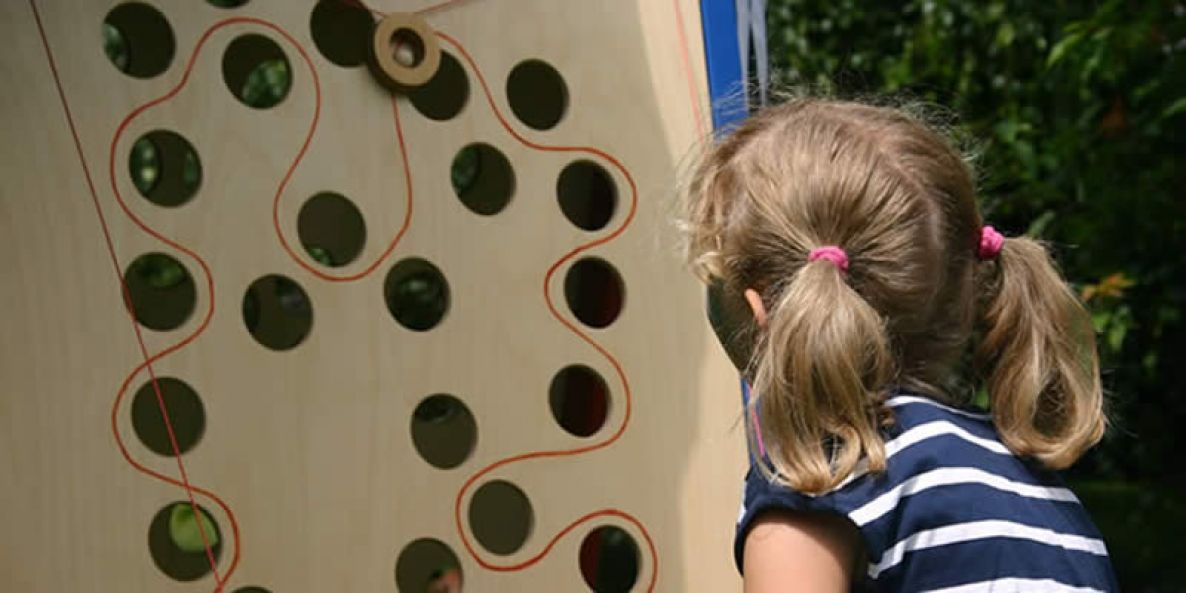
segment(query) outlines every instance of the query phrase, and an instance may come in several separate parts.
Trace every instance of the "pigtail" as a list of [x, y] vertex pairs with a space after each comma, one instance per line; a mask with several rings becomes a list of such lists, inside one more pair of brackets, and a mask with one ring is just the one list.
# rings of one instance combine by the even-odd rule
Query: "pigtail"
[[[882, 471], [885, 466], [884, 444], [878, 429], [881, 401], [880, 392], [892, 376], [894, 365], [882, 317], [846, 281], [845, 272], [828, 261], [818, 260], [802, 265], [776, 297], [752, 362], [757, 411], [750, 415], [750, 438], [756, 443], [759, 438], [765, 446], [768, 462], [758, 464], [762, 471], [804, 493], [823, 493], [833, 488], [855, 471], [863, 457], [870, 471]], [[752, 421], [755, 416], [761, 420], [756, 426]]]
[[996, 267], [987, 279], [989, 300], [982, 308], [983, 337], [977, 352], [977, 364], [985, 373], [993, 417], [1003, 442], [1018, 455], [1033, 457], [1052, 469], [1067, 468], [1102, 437], [1106, 424], [1094, 332], [1088, 312], [1056, 270], [1044, 246], [1026, 237], [1005, 240], [995, 261], [984, 264]]

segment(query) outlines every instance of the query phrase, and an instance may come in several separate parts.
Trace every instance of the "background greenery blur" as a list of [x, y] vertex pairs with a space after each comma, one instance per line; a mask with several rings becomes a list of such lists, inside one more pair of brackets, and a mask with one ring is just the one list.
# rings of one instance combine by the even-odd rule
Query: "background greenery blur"
[[987, 219], [1008, 234], [1028, 233], [1050, 241], [1066, 274], [1090, 306], [1099, 333], [1105, 385], [1110, 395], [1113, 426], [1105, 442], [1070, 471], [1069, 480], [1104, 532], [1123, 590], [1153, 592], [1186, 591], [1180, 561], [1186, 551], [1186, 466], [1174, 452], [1186, 443], [1178, 431], [1186, 428], [1186, 365], [1179, 357], [1186, 349], [1186, 234], [1186, 163], [1181, 163], [1186, 138], [1186, 3], [1174, 0], [1084, 2], [1015, 0], [911, 0], [889, 3], [848, 0], [768, 0], [768, 23], [772, 69], [792, 85], [805, 85], [843, 96], [898, 94], [951, 108], [961, 130], [977, 140], [982, 197]]

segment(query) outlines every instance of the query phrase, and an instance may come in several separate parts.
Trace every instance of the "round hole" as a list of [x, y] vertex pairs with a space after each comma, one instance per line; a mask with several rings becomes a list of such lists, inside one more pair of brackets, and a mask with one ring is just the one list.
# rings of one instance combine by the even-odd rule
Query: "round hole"
[[422, 63], [425, 56], [425, 49], [424, 42], [415, 31], [405, 28], [400, 28], [393, 32], [390, 39], [390, 49], [393, 59], [399, 64], [407, 68], [414, 68]]
[[581, 365], [572, 365], [563, 369], [554, 376], [549, 389], [549, 402], [554, 419], [566, 431], [578, 437], [587, 437], [593, 435], [602, 428], [608, 415], [609, 391], [604, 379], [591, 368]]
[[243, 302], [243, 318], [249, 332], [261, 345], [274, 350], [288, 350], [300, 344], [310, 332], [313, 319], [313, 313], [311, 303], [305, 291], [294, 281], [282, 275], [273, 274], [261, 277], [252, 283], [245, 294]]
[[[157, 383], [169, 417], [179, 452], [184, 454], [194, 447], [202, 437], [205, 427], [204, 409], [200, 397], [189, 385], [178, 379], [170, 377], [158, 377]], [[153, 383], [150, 379], [134, 395], [131, 409], [133, 430], [139, 439], [147, 448], [160, 455], [173, 457], [174, 451]]]
[[303, 246], [310, 256], [324, 265], [334, 267], [343, 266], [353, 261], [361, 251], [365, 243], [366, 229], [362, 216], [357, 207], [348, 199], [334, 192], [323, 192], [315, 195], [305, 202], [298, 215], [298, 235]]
[[413, 105], [421, 114], [430, 119], [440, 121], [448, 120], [458, 115], [466, 104], [469, 94], [469, 85], [467, 76], [461, 64], [449, 53], [442, 51], [440, 64], [436, 73], [424, 85], [408, 90], [407, 95]]
[[576, 161], [565, 167], [558, 178], [557, 187], [557, 195], [561, 209], [567, 219], [579, 228], [589, 231], [594, 231], [604, 228], [614, 214], [617, 198], [616, 186], [607, 171], [596, 163], [589, 161]]
[[191, 315], [196, 305], [196, 289], [192, 278], [184, 266], [171, 256], [161, 253], [148, 253], [136, 258], [125, 271], [124, 279], [133, 314], [136, 320], [147, 328], [159, 331], [168, 331], [181, 326]]
[[506, 89], [509, 104], [516, 117], [526, 125], [537, 130], [548, 130], [557, 125], [564, 115], [567, 108], [568, 94], [566, 84], [557, 70], [550, 65], [540, 60], [527, 60], [516, 65], [508, 76]]
[[374, 21], [369, 11], [363, 5], [340, 0], [320, 0], [313, 9], [310, 20], [311, 35], [316, 46], [322, 55], [332, 63], [345, 67], [353, 67], [363, 64], [366, 59], [368, 42], [374, 25]]
[[[221, 8], [235, 8], [240, 7], [246, 4], [249, 0], [207, 0], [210, 5]], [[246, 588], [245, 590], [250, 588]]]
[[622, 280], [617, 271], [606, 261], [596, 258], [585, 258], [576, 262], [568, 271], [565, 278], [564, 289], [567, 303], [574, 316], [587, 326], [594, 328], [605, 328], [616, 320], [622, 310], [624, 298], [624, 288]]
[[262, 587], [254, 586], [247, 586], [236, 589], [233, 593], [272, 593], [267, 589]]
[[441, 469], [455, 468], [467, 459], [475, 446], [476, 438], [476, 423], [472, 414], [462, 401], [452, 395], [437, 394], [428, 397], [421, 401], [414, 411], [411, 424], [411, 433], [414, 446], [423, 459], [431, 465]]
[[156, 513], [149, 527], [148, 540], [150, 554], [157, 567], [170, 578], [179, 581], [193, 581], [211, 573], [211, 566], [205, 547], [208, 542], [216, 563], [219, 559], [222, 546], [220, 529], [206, 509], [198, 506], [201, 526], [190, 502], [180, 501], [167, 505]]
[[484, 484], [475, 491], [469, 503], [469, 520], [471, 530], [476, 540], [489, 552], [500, 555], [509, 555], [520, 549], [530, 534], [533, 523], [533, 513], [531, 505], [525, 494], [514, 484], [501, 480], [494, 480]]
[[469, 210], [482, 215], [492, 215], [501, 211], [508, 205], [514, 190], [515, 181], [514, 173], [508, 160], [501, 152], [492, 146], [482, 143], [475, 143], [465, 147], [458, 152], [452, 163], [450, 172], [453, 189], [461, 201]]
[[291, 66], [280, 46], [266, 36], [252, 33], [239, 36], [228, 45], [223, 55], [222, 64], [223, 78], [232, 94], [244, 104], [254, 108], [269, 108], [279, 104], [288, 94], [292, 83]]
[[133, 145], [129, 158], [129, 171], [133, 182], [140, 194], [150, 201], [160, 206], [171, 207], [179, 206], [189, 201], [201, 186], [202, 172], [200, 160], [194, 148], [185, 138], [174, 132], [166, 130], [155, 130], [142, 135]]
[[137, 2], [128, 2], [115, 7], [108, 12], [103, 22], [102, 31], [105, 52], [110, 60], [120, 71], [137, 78], [150, 78], [161, 74], [169, 67], [175, 51], [175, 39], [170, 25], [161, 12], [151, 6]]
[[396, 562], [395, 575], [397, 590], [401, 593], [452, 593], [461, 591], [462, 573], [457, 557], [447, 545], [435, 539], [423, 538], [409, 543], [400, 553]]
[[438, 268], [426, 260], [418, 258], [411, 258], [400, 261], [392, 267], [386, 278], [384, 286], [384, 295], [389, 311], [398, 323], [408, 329], [415, 331], [426, 331], [438, 325], [447, 313], [450, 305], [450, 293], [447, 281]]
[[579, 553], [580, 570], [585, 581], [590, 588], [597, 593], [626, 593], [633, 587], [637, 580], [640, 562], [640, 554], [636, 542], [626, 531], [614, 526], [602, 526], [592, 531], [583, 539]]

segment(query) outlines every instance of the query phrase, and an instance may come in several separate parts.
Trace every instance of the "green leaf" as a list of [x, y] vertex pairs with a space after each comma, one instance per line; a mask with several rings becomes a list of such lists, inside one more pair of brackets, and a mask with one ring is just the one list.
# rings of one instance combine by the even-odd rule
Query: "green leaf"
[[1033, 238], [1040, 238], [1043, 234], [1048, 226], [1054, 219], [1056, 215], [1053, 210], [1046, 210], [1032, 222], [1026, 231], [1025, 236]]
[[1127, 324], [1123, 323], [1115, 323], [1111, 325], [1107, 334], [1107, 343], [1112, 351], [1118, 351], [1120, 350], [1128, 330]]
[[1096, 333], [1102, 333], [1108, 326], [1112, 316], [1110, 312], [1097, 312], [1092, 315], [1092, 325]]
[[1066, 53], [1072, 49], [1082, 41], [1083, 37], [1083, 33], [1077, 32], [1068, 34], [1063, 38], [1052, 48], [1047, 60], [1047, 66], [1048, 68], [1053, 66], [1065, 57]]
[[151, 253], [137, 259], [133, 264], [134, 271], [152, 288], [161, 290], [173, 288], [185, 281], [188, 275], [185, 269], [175, 260], [165, 255], [157, 253]]
[[322, 247], [314, 245], [306, 245], [306, 251], [313, 259], [326, 266], [335, 266], [331, 255], [329, 251]]
[[131, 161], [132, 179], [138, 190], [144, 195], [150, 194], [155, 187], [159, 178], [160, 166], [160, 160], [156, 146], [146, 137], [141, 137], [133, 146], [131, 153]]
[[111, 24], [104, 22], [102, 26], [102, 31], [104, 42], [104, 50], [108, 57], [119, 70], [127, 72], [129, 64], [129, 49], [128, 44], [120, 30]]
[[986, 387], [982, 386], [977, 389], [977, 390], [972, 403], [977, 407], [987, 410], [991, 408], [991, 401]]
[[172, 508], [169, 521], [169, 529], [170, 537], [175, 545], [184, 552], [203, 552], [208, 544], [211, 548], [219, 543], [219, 536], [212, 521], [203, 509], [201, 512], [201, 529], [195, 518], [192, 505], [188, 503], [176, 503]]
[[1008, 22], [1004, 22], [998, 29], [995, 43], [1001, 47], [1007, 47], [1012, 44], [1016, 37], [1016, 31], [1013, 25]]
[[1186, 97], [1180, 98], [1164, 110], [1162, 111], [1161, 116], [1163, 118], [1169, 118], [1179, 113], [1186, 112]]

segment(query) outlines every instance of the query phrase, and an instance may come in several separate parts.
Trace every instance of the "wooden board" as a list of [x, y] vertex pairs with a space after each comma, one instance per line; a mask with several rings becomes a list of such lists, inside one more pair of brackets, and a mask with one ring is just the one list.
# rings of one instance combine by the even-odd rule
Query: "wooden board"
[[[231, 10], [191, 0], [150, 3], [167, 19], [177, 48], [164, 73], [145, 79], [123, 74], [104, 54], [100, 27], [115, 1], [37, 0], [0, 6], [2, 101], [0, 233], [7, 257], [0, 276], [0, 310], [5, 328], [0, 347], [0, 582], [11, 591], [215, 591], [214, 575], [180, 583], [156, 568], [146, 541], [155, 513], [187, 497], [186, 489], [136, 470], [130, 461], [177, 481], [177, 458], [149, 451], [132, 428], [132, 395], [149, 380], [140, 334], [155, 376], [181, 378], [199, 394], [207, 423], [198, 443], [180, 457], [198, 504], [209, 510], [223, 537], [217, 566], [227, 592], [252, 584], [273, 591], [395, 591], [396, 557], [412, 540], [434, 537], [457, 554], [468, 591], [586, 591], [578, 559], [582, 538], [599, 525], [620, 526], [640, 547], [636, 591], [738, 590], [730, 546], [745, 457], [735, 376], [704, 319], [702, 290], [679, 264], [670, 217], [677, 167], [703, 133], [703, 63], [696, 2], [627, 1], [469, 0], [425, 16], [466, 70], [470, 94], [459, 116], [436, 122], [376, 84], [366, 67], [340, 67], [321, 55], [310, 33], [312, 3], [256, 0]], [[193, 313], [175, 330], [138, 329], [123, 304], [119, 274], [141, 254], [168, 253], [187, 268], [197, 293]], [[137, 137], [154, 130], [170, 130], [190, 141], [201, 161], [201, 184], [191, 201], [163, 208], [143, 198], [130, 178], [128, 158]], [[306, 292], [313, 322], [307, 338], [280, 352], [261, 346], [244, 327], [243, 300], [251, 282], [270, 273], [289, 277]], [[366, 240], [356, 260], [342, 267], [325, 267], [302, 249], [296, 221], [306, 199], [325, 190], [349, 197], [365, 220]], [[275, 107], [258, 110], [236, 100], [223, 79], [224, 51], [244, 34], [261, 34], [280, 46], [291, 67], [292, 89]], [[477, 442], [466, 461], [451, 469], [432, 468], [414, 448], [409, 427], [418, 403], [437, 392], [455, 395], [468, 407], [477, 425]], [[426, 258], [447, 278], [451, 299], [445, 319], [429, 331], [412, 331], [395, 322], [384, 302], [384, 281], [394, 264], [411, 257]], [[516, 552], [499, 556], [476, 542], [467, 515], [474, 490], [490, 480], [509, 480], [525, 494], [533, 512], [527, 539]], [[504, 210], [489, 216], [473, 213], [454, 195], [449, 166], [461, 148], [475, 141], [496, 147], [514, 168], [514, 194]], [[592, 437], [576, 437], [559, 427], [549, 407], [549, 385], [557, 371], [574, 363], [594, 369], [609, 385], [609, 417]], [[544, 60], [559, 72], [567, 89], [568, 107], [557, 126], [540, 132], [515, 119], [505, 91], [508, 73], [527, 59]], [[586, 232], [568, 221], [556, 202], [557, 177], [567, 164], [584, 158], [605, 168], [617, 189], [617, 205], [604, 229]], [[608, 261], [621, 276], [626, 295], [620, 315], [605, 329], [588, 328], [565, 305], [565, 275], [586, 255]], [[533, 452], [567, 454], [497, 463]], [[409, 3], [375, 2], [381, 13]], [[408, 159], [402, 163], [396, 117]]]

